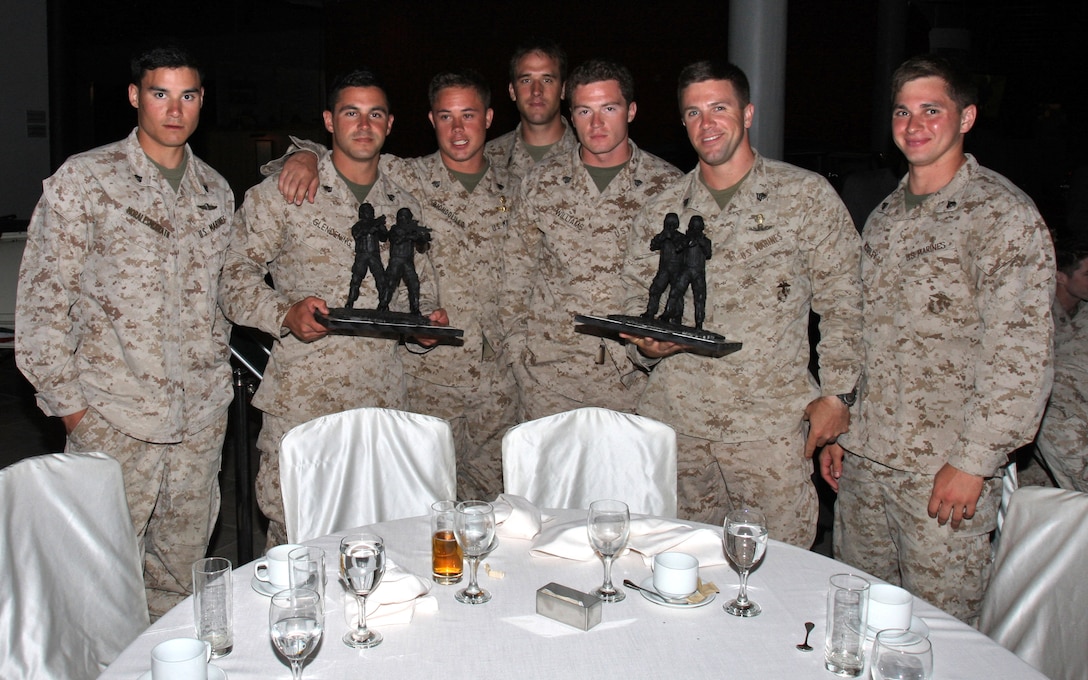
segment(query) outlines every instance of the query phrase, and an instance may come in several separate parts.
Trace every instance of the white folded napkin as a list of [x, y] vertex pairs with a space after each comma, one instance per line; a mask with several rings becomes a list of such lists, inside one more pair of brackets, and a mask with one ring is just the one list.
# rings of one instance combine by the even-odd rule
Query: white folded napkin
[[542, 523], [550, 521], [551, 517], [543, 515], [535, 505], [520, 495], [502, 493], [498, 495], [492, 503], [496, 522], [496, 533], [501, 538], [531, 539], [537, 536], [541, 530]]
[[[691, 554], [697, 558], [701, 566], [727, 565], [720, 532], [707, 528], [696, 528], [677, 520], [646, 517], [631, 517], [628, 549], [640, 554], [648, 567], [654, 555], [668, 551], [676, 551]], [[596, 559], [596, 554], [588, 539], [586, 521], [582, 519], [556, 525], [542, 531], [530, 549], [530, 554], [537, 556], [554, 556], [581, 561]]]
[[[377, 589], [368, 596], [366, 601], [368, 626], [372, 624], [390, 625], [410, 623], [415, 612], [437, 612], [437, 599], [430, 594], [431, 582], [402, 569], [391, 561], [387, 561], [385, 574]], [[350, 592], [346, 592], [343, 599], [345, 612], [345, 619], [349, 627], [357, 626], [358, 607], [355, 595]]]

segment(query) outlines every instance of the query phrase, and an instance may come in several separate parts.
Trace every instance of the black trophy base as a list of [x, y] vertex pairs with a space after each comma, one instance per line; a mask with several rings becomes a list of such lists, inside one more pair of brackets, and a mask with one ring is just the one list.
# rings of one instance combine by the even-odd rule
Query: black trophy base
[[689, 326], [669, 323], [637, 316], [611, 314], [606, 317], [587, 315], [576, 315], [575, 322], [595, 329], [617, 333], [623, 333], [634, 336], [645, 337], [692, 347], [695, 353], [716, 357], [725, 356], [741, 349], [742, 343], [729, 341], [722, 335]]
[[315, 314], [315, 319], [335, 334], [388, 338], [400, 338], [406, 336], [436, 338], [444, 340], [455, 340], [463, 338], [464, 330], [452, 327], [435, 325], [425, 316], [402, 312], [384, 311], [373, 309], [330, 308], [328, 315]]

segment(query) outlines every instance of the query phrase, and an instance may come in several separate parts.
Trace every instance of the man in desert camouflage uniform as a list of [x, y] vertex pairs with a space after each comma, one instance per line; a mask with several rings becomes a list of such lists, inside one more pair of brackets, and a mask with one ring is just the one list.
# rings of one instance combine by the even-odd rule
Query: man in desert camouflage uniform
[[514, 130], [488, 142], [485, 151], [493, 168], [504, 174], [510, 188], [515, 189], [522, 178], [536, 165], [544, 161], [573, 151], [579, 145], [575, 135], [561, 114], [560, 107], [563, 97], [567, 66], [567, 54], [558, 44], [548, 41], [533, 41], [518, 48], [510, 59], [508, 92], [518, 111], [521, 119]]
[[615, 63], [595, 60], [575, 68], [566, 84], [572, 118], [581, 145], [577, 149], [537, 165], [522, 181], [513, 235], [508, 245], [507, 280], [514, 318], [507, 325], [515, 335], [508, 344], [519, 356], [514, 366], [522, 401], [522, 420], [532, 419], [584, 406], [596, 406], [632, 412], [645, 382], [643, 374], [629, 364], [621, 344], [575, 332], [575, 314], [602, 314], [617, 310], [622, 303], [620, 273], [629, 227], [642, 207], [682, 174], [667, 162], [638, 148], [628, 136], [628, 124], [634, 119], [633, 80], [627, 68]]
[[[678, 432], [678, 488], [680, 517], [720, 524], [730, 507], [751, 506], [766, 513], [771, 537], [808, 549], [814, 540], [818, 510], [810, 460], [813, 450], [846, 431], [859, 371], [860, 292], [858, 279], [859, 239], [847, 210], [826, 180], [811, 172], [758, 155], [747, 137], [754, 115], [746, 75], [732, 63], [696, 62], [681, 71], [678, 92], [682, 121], [700, 161], [696, 169], [664, 191], [644, 210], [632, 231], [624, 270], [628, 311], [643, 310], [657, 257], [648, 247], [669, 213], [678, 213], [681, 225], [700, 215], [714, 252], [706, 264], [707, 293], [705, 327], [742, 343], [742, 350], [716, 359], [685, 351], [682, 345], [633, 337], [630, 358], [652, 369], [638, 412], [672, 425]], [[810, 310], [820, 314], [819, 385], [809, 371], [810, 344], [808, 332]], [[692, 311], [686, 311], [685, 323], [692, 326]]]
[[[423, 207], [420, 222], [432, 230], [432, 239], [424, 266], [437, 284], [438, 298], [424, 299], [422, 303], [434, 323], [450, 323], [465, 331], [462, 345], [439, 344], [421, 352], [414, 343], [404, 343], [402, 356], [407, 376], [407, 409], [447, 419], [453, 428], [457, 459], [458, 497], [490, 499], [502, 492], [501, 437], [516, 418], [516, 388], [502, 349], [502, 334], [498, 322], [503, 269], [502, 250], [513, 199], [505, 183], [506, 177], [490, 164], [483, 151], [487, 130], [491, 123], [490, 90], [479, 72], [468, 70], [438, 73], [429, 86], [430, 116], [440, 149], [431, 155], [407, 160], [388, 155], [381, 157], [385, 172], [413, 194]], [[284, 197], [289, 200], [297, 193], [296, 187], [310, 187], [314, 154], [293, 153], [285, 161], [281, 181]], [[299, 150], [320, 151], [322, 147], [306, 140], [296, 140]]]
[[133, 60], [129, 100], [138, 113], [138, 126], [127, 139], [71, 157], [44, 185], [44, 192], [32, 218], [20, 274], [16, 321], [16, 354], [19, 367], [38, 391], [38, 404], [47, 415], [61, 417], [68, 433], [67, 451], [106, 451], [121, 463], [129, 508], [142, 552], [150, 614], [156, 619], [191, 592], [191, 563], [203, 557], [219, 511], [218, 473], [231, 394], [227, 322], [218, 308], [216, 297], [234, 203], [227, 181], [193, 154], [186, 143], [198, 124], [203, 95], [201, 70], [191, 56], [175, 46], [151, 49]]
[[434, 238], [427, 259], [440, 296], [431, 302], [431, 318], [438, 322], [448, 318], [450, 323], [465, 330], [463, 345], [438, 345], [419, 355], [406, 343], [404, 357], [410, 410], [446, 418], [453, 427], [456, 447], [459, 498], [492, 499], [502, 491], [501, 437], [516, 419], [516, 387], [503, 350], [503, 334], [499, 325], [503, 269], [502, 251], [513, 199], [506, 185], [507, 177], [491, 165], [483, 150], [492, 117], [490, 90], [481, 75], [473, 70], [437, 74], [429, 84], [430, 120], [436, 131], [438, 151], [428, 156], [402, 161], [401, 180], [423, 205], [422, 222], [433, 230]]
[[1052, 310], [1055, 328], [1054, 345], [1054, 386], [1036, 441], [1037, 448], [1060, 488], [1088, 492], [1088, 313], [1079, 313], [1080, 304], [1088, 298], [1088, 251], [1067, 249], [1059, 246], [1056, 253], [1057, 281], [1055, 301]]
[[[279, 476], [279, 440], [290, 428], [320, 416], [362, 406], [405, 408], [404, 375], [395, 340], [329, 334], [313, 315], [344, 304], [356, 248], [350, 231], [364, 201], [391, 225], [399, 208], [409, 208], [415, 216], [422, 213], [417, 201], [379, 169], [380, 150], [393, 124], [386, 94], [372, 73], [357, 70], [334, 83], [324, 115], [325, 128], [332, 134], [332, 150], [321, 155], [316, 200], [296, 205], [284, 201], [277, 187], [277, 175], [249, 190], [236, 216], [231, 244], [224, 268], [220, 299], [227, 316], [236, 323], [257, 328], [278, 337], [253, 404], [265, 414], [257, 444], [261, 457], [256, 490], [259, 507], [269, 520], [268, 546], [287, 542]], [[373, 277], [362, 280], [359, 306], [374, 306], [378, 298]], [[270, 272], [274, 288], [264, 281]]]
[[838, 491], [833, 544], [837, 558], [898, 585], [969, 623], [976, 621], [991, 567], [990, 532], [995, 528], [1001, 490], [999, 471], [1013, 451], [1033, 439], [1052, 381], [1052, 301], [1055, 267], [1048, 231], [1032, 201], [1005, 178], [983, 167], [963, 150], [963, 139], [975, 121], [977, 90], [970, 75], [942, 57], [922, 56], [906, 61], [893, 76], [892, 137], [909, 162], [908, 174], [893, 193], [871, 213], [864, 230], [862, 263], [865, 369], [857, 426], [821, 453], [821, 473]]

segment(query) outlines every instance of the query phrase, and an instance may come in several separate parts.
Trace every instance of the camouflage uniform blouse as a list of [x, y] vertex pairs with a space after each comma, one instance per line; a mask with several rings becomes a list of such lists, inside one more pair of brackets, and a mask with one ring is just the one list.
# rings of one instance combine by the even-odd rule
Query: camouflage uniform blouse
[[[275, 186], [279, 175], [273, 175], [248, 191], [244, 203], [235, 216], [234, 231], [224, 270], [221, 300], [228, 317], [236, 323], [257, 328], [278, 337], [253, 405], [265, 412], [300, 422], [330, 413], [362, 406], [403, 408], [405, 390], [402, 366], [393, 340], [330, 334], [309, 344], [302, 342], [280, 325], [292, 304], [308, 296], [320, 297], [332, 308], [345, 305], [356, 251], [351, 228], [358, 219], [359, 203], [337, 173], [328, 151], [319, 159], [319, 185], [315, 203], [304, 201], [300, 207], [286, 202]], [[408, 206], [416, 217], [421, 214], [419, 204], [402, 188], [382, 173], [366, 197], [377, 216], [385, 215], [387, 226], [394, 225], [396, 211]], [[378, 294], [371, 275], [362, 280], [357, 308], [375, 308]], [[402, 286], [392, 308], [399, 311], [407, 310]], [[422, 288], [426, 290], [425, 267], [419, 266]], [[388, 261], [388, 243], [382, 244], [383, 262]], [[275, 288], [269, 287], [263, 279], [270, 272]]]
[[[597, 361], [601, 338], [575, 332], [575, 314], [605, 314], [619, 311], [622, 300], [621, 267], [631, 225], [642, 208], [682, 175], [673, 165], [640, 149], [631, 141], [632, 157], [601, 194], [581, 160], [578, 148], [539, 165], [522, 181], [507, 266], [507, 286], [522, 289], [510, 302], [514, 317], [508, 328], [517, 335], [524, 368], [540, 383], [558, 387], [560, 392], [573, 399], [581, 398], [577, 386], [562, 376], [568, 375], [564, 363], [592, 365]], [[630, 368], [621, 345], [610, 341], [606, 345], [616, 366]]]
[[38, 391], [37, 400], [46, 415], [63, 416], [91, 407], [124, 434], [153, 443], [174, 443], [212, 423], [231, 401], [228, 337], [229, 325], [218, 308], [216, 297], [235, 202], [227, 182], [186, 147], [187, 168], [176, 193], [140, 147], [134, 130], [126, 139], [71, 157], [44, 184], [44, 191], [32, 217], [20, 275], [16, 322], [17, 364]]
[[436, 282], [437, 297], [423, 301], [424, 313], [439, 307], [446, 309], [451, 325], [465, 330], [462, 346], [440, 344], [426, 354], [404, 356], [407, 373], [434, 383], [453, 386], [470, 386], [479, 380], [479, 363], [501, 349], [502, 339], [498, 319], [503, 270], [502, 253], [513, 198], [496, 172], [489, 171], [470, 194], [450, 172], [437, 152], [426, 157], [407, 159], [388, 158], [390, 175], [423, 202], [419, 223], [432, 229], [432, 240], [426, 258], [416, 257], [422, 278], [424, 268], [428, 268], [427, 277]]
[[[632, 232], [625, 272], [629, 313], [641, 313], [646, 307], [648, 286], [657, 268], [658, 254], [649, 250], [650, 239], [661, 230], [666, 213], [677, 212], [683, 230], [692, 216], [702, 215], [713, 252], [706, 264], [707, 295], [705, 329], [742, 343], [742, 350], [716, 359], [683, 352], [661, 360], [652, 370], [638, 413], [669, 423], [681, 433], [714, 441], [741, 442], [763, 439], [798, 428], [806, 405], [817, 396], [847, 393], [854, 389], [860, 370], [860, 294], [858, 277], [859, 239], [848, 212], [827, 181], [812, 172], [758, 156], [730, 203], [721, 210], [695, 170], [666, 190], [642, 215]], [[819, 369], [823, 387], [818, 387], [810, 372], [809, 309], [820, 315]], [[692, 304], [685, 304], [685, 324], [692, 324]], [[640, 356], [632, 346], [628, 354], [638, 361]]]
[[909, 211], [904, 204], [906, 180], [870, 215], [863, 236], [862, 276], [864, 289], [866, 378], [860, 400], [860, 421], [840, 440], [848, 449], [894, 469], [935, 474], [946, 462], [967, 473], [991, 477], [1013, 449], [1033, 439], [1052, 383], [1052, 301], [1056, 268], [1047, 228], [1031, 200], [1005, 178], [983, 167], [970, 155], [949, 184]]
[[[514, 130], [486, 143], [485, 152], [493, 169], [508, 180], [509, 187], [515, 190], [523, 177], [538, 164], [530, 155], [521, 134], [522, 122]], [[564, 129], [563, 135], [548, 151], [539, 163], [544, 163], [553, 158], [563, 156], [579, 147], [577, 139], [567, 120], [561, 118]]]

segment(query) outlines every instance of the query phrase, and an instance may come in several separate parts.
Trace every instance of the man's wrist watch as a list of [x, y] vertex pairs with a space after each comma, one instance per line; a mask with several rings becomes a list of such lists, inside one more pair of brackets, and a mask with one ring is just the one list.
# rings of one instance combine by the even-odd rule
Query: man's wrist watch
[[853, 407], [857, 401], [858, 389], [856, 388], [850, 392], [836, 395], [837, 398], [845, 405], [849, 408]]

